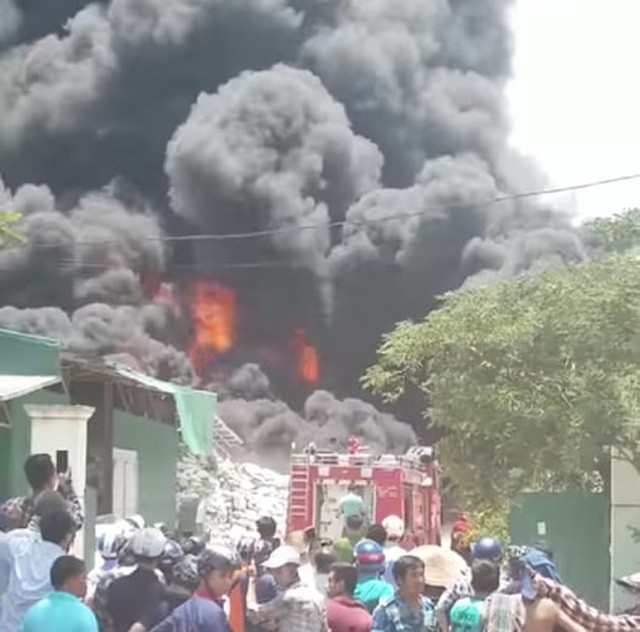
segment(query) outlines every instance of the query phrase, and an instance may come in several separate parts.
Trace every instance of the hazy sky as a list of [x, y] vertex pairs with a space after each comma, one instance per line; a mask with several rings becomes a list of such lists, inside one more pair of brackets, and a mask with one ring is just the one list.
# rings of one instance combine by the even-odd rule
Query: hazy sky
[[[640, 22], [640, 0], [518, 0], [512, 16], [516, 40], [515, 77], [508, 89], [514, 128], [512, 143], [522, 151], [535, 157], [555, 185], [566, 185], [631, 173], [640, 172], [640, 75], [638, 71], [637, 29]], [[628, 183], [611, 185], [563, 197], [563, 203], [572, 205], [582, 217], [613, 213], [630, 206], [640, 206], [640, 179]]]

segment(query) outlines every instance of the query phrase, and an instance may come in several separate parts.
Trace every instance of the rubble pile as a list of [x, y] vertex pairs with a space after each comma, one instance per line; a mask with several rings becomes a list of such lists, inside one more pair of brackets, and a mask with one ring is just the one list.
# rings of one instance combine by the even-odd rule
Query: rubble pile
[[234, 546], [244, 534], [255, 531], [255, 522], [260, 516], [269, 515], [276, 520], [280, 532], [284, 534], [286, 515], [289, 477], [251, 463], [235, 463], [223, 457], [197, 457], [185, 451], [178, 464], [177, 475], [177, 500], [197, 495], [203, 502], [202, 506], [204, 530], [210, 533], [212, 542]]

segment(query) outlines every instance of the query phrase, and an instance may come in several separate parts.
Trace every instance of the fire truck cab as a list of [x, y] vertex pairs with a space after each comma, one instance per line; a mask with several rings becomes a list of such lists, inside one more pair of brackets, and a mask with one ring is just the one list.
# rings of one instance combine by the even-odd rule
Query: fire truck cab
[[405, 455], [375, 455], [362, 452], [347, 454], [319, 451], [314, 454], [294, 454], [291, 458], [287, 528], [288, 533], [314, 527], [319, 538], [325, 538], [335, 541], [342, 537], [344, 526], [339, 503], [353, 485], [362, 497], [369, 524], [382, 522], [385, 517], [393, 514], [403, 518], [407, 535], [413, 538], [414, 545], [425, 544], [440, 544], [441, 530], [441, 503], [438, 465], [434, 457], [433, 448], [419, 446], [410, 449]]

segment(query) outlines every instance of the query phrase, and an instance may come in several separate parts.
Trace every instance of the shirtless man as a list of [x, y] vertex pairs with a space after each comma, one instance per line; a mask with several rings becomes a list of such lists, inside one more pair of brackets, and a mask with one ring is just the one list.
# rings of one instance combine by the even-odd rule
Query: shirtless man
[[550, 599], [544, 598], [525, 606], [525, 623], [523, 632], [554, 632], [557, 630], [561, 630], [565, 632], [586, 632], [585, 628], [574, 621], [565, 613]]

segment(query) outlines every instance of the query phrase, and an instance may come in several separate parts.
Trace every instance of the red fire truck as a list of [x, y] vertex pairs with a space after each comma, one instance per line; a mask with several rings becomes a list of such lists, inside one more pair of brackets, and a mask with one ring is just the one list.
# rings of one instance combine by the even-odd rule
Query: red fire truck
[[407, 533], [413, 535], [415, 544], [439, 544], [441, 531], [441, 506], [439, 472], [432, 447], [413, 447], [404, 455], [374, 455], [361, 452], [350, 454], [322, 452], [307, 454], [293, 454], [291, 459], [287, 532], [303, 530], [309, 527], [315, 527], [317, 536], [335, 541], [342, 536], [343, 524], [339, 504], [343, 496], [347, 494], [350, 486], [354, 485], [363, 498], [370, 523], [380, 522], [389, 515], [397, 515], [404, 519]]

